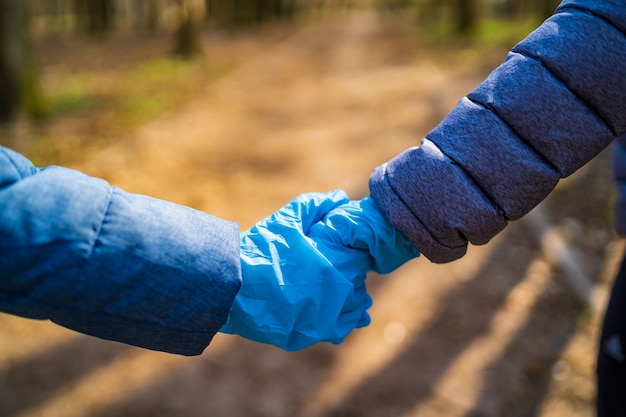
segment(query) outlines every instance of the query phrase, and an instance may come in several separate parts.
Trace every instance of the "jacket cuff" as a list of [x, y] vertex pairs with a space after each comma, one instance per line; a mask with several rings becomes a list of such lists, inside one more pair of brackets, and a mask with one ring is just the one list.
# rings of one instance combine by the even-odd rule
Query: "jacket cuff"
[[467, 250], [467, 242], [456, 247], [447, 246], [440, 243], [428, 230], [421, 221], [402, 200], [392, 187], [386, 174], [388, 163], [376, 168], [370, 176], [369, 184], [371, 197], [375, 200], [382, 213], [389, 222], [406, 237], [421, 254], [434, 263], [447, 263], [464, 256]]

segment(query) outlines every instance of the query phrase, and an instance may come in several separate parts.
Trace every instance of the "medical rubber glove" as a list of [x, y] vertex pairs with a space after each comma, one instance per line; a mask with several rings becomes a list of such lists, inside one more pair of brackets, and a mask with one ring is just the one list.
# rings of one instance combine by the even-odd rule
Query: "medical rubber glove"
[[[420, 254], [405, 237], [396, 230], [384, 217], [372, 199], [367, 197], [359, 201], [350, 201], [331, 210], [322, 220], [311, 227], [308, 234], [314, 241], [329, 260], [343, 275], [351, 281], [355, 289], [355, 295], [352, 299], [352, 304], [348, 303], [344, 307], [347, 311], [358, 308], [360, 304], [371, 305], [371, 299], [367, 293], [365, 285], [366, 273], [371, 270], [381, 273], [389, 273]], [[362, 252], [363, 256], [355, 256], [356, 251]], [[364, 319], [369, 323], [369, 315]]]
[[[299, 197], [273, 215], [242, 235], [243, 286], [234, 303], [228, 323], [220, 330], [225, 333], [235, 333], [256, 341], [275, 345], [287, 350], [297, 350], [321, 341], [339, 343], [355, 328], [369, 325], [367, 310], [373, 303], [365, 288], [366, 272], [372, 269], [382, 273], [391, 271], [419, 254], [384, 218], [369, 198], [359, 201], [349, 201], [345, 193], [337, 191], [327, 194], [310, 194]], [[261, 255], [257, 250], [273, 240], [281, 242], [276, 249], [268, 251], [272, 256]], [[272, 270], [263, 275], [256, 269], [261, 265], [269, 266], [268, 262], [272, 263]]]
[[[307, 236], [310, 227], [321, 220], [333, 209], [349, 202], [348, 196], [343, 191], [335, 191], [324, 194], [314, 193], [301, 195], [269, 217], [259, 222], [249, 230], [241, 233], [240, 239], [242, 272], [242, 286], [233, 303], [227, 323], [219, 330], [224, 333], [235, 334], [254, 341], [271, 344], [289, 351], [301, 349], [321, 341], [340, 343], [354, 328], [366, 326], [369, 322], [366, 311], [372, 303], [360, 292], [355, 292], [355, 286], [331, 261], [333, 257], [323, 240], [315, 242]], [[353, 249], [351, 261], [367, 268], [369, 264], [369, 255], [366, 251]], [[342, 256], [347, 258], [348, 249], [344, 249]]]

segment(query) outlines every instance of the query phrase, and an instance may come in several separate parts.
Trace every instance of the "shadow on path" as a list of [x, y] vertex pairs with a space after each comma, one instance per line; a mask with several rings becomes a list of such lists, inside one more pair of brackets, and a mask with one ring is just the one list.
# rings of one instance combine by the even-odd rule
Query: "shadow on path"
[[0, 416], [7, 417], [14, 416], [25, 410], [46, 402], [74, 383], [111, 363], [118, 356], [132, 348], [122, 344], [102, 341], [88, 336], [79, 335], [65, 343], [50, 348], [33, 357], [14, 363], [0, 373]]
[[[533, 239], [521, 228], [514, 224], [508, 234], [493, 251], [483, 267], [475, 276], [458, 287], [446, 297], [440, 305], [440, 309], [429, 324], [410, 342], [405, 350], [379, 372], [365, 380], [332, 409], [323, 414], [327, 417], [379, 416], [392, 417], [404, 416], [437, 393], [433, 387], [459, 356], [476, 340], [487, 333], [493, 316], [503, 305], [509, 292], [523, 279], [525, 272], [536, 253], [528, 249], [534, 245], [519, 246], [521, 242], [529, 242]], [[575, 330], [581, 308], [565, 286], [557, 280], [552, 280], [535, 304], [525, 324], [510, 343], [501, 357], [492, 359], [492, 364], [484, 373], [484, 388], [468, 416], [532, 416], [543, 398], [550, 378], [550, 368]]]

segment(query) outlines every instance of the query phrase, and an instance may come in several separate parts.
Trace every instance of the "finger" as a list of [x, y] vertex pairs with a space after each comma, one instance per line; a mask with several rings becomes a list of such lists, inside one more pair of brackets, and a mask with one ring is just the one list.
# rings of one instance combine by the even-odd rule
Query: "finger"
[[[354, 291], [351, 297], [347, 300], [342, 309], [342, 313], [357, 310], [363, 308], [366, 302], [368, 302], [369, 295], [368, 295], [365, 284], [363, 284], [354, 287]], [[366, 308], [370, 307], [368, 305]]]
[[370, 317], [366, 308], [363, 308], [341, 314], [337, 319], [336, 336], [330, 341], [334, 343], [341, 343], [346, 336], [352, 331], [357, 328], [361, 328], [367, 326], [370, 322]]
[[367, 327], [371, 322], [371, 318], [367, 310], [363, 310], [361, 317], [358, 322], [356, 326], [356, 328], [360, 328]]
[[327, 193], [311, 193], [303, 194], [295, 198], [282, 209], [278, 211], [287, 222], [299, 224], [305, 235], [311, 226], [322, 219], [331, 210], [349, 201], [348, 195], [342, 190], [334, 190]]
[[399, 232], [387, 221], [371, 198], [367, 197], [359, 201], [352, 201], [331, 212], [326, 218], [323, 232], [335, 240], [339, 239], [342, 244], [349, 247], [367, 250], [372, 259], [372, 269], [380, 273], [388, 273], [394, 270], [409, 260], [419, 256], [417, 249]]

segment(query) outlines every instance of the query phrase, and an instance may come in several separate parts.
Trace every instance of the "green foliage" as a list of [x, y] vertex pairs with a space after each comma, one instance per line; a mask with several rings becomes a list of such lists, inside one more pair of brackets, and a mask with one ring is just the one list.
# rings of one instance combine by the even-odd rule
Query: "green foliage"
[[51, 115], [55, 117], [77, 116], [103, 121], [97, 124], [106, 130], [128, 129], [146, 122], [181, 105], [207, 78], [219, 77], [226, 69], [206, 60], [188, 61], [166, 58], [160, 58], [143, 62], [125, 71], [118, 73], [112, 78], [103, 79], [103, 75], [85, 73], [70, 75], [50, 89], [47, 93]]
[[36, 67], [33, 67], [23, 73], [23, 80], [22, 95], [24, 111], [28, 117], [35, 119], [43, 118], [49, 116], [49, 107], [47, 102], [43, 95], [41, 86], [39, 82], [39, 78]]
[[119, 83], [124, 86], [124, 94], [118, 96], [116, 102], [120, 107], [120, 123], [127, 125], [132, 125], [145, 122], [159, 115], [180, 105], [194, 88], [195, 84], [201, 76], [201, 70], [207, 64], [200, 62], [190, 62], [163, 58], [142, 63], [127, 73], [125, 78]]
[[459, 34], [456, 30], [452, 21], [441, 21], [426, 23], [420, 23], [416, 29], [416, 35], [421, 41], [431, 45], [452, 45], [460, 43], [475, 47], [481, 46], [494, 47], [501, 46], [510, 47], [521, 40], [537, 27], [541, 22], [534, 18], [530, 18], [519, 21], [513, 21], [506, 19], [483, 19], [479, 21], [474, 29], [471, 37]]
[[52, 90], [48, 92], [47, 98], [52, 115], [55, 116], [67, 114], [76, 114], [87, 111], [94, 108], [97, 102], [99, 101], [97, 95], [90, 91], [90, 81], [88, 77], [84, 75], [71, 75]]
[[481, 21], [476, 30], [476, 40], [483, 45], [490, 45], [513, 44], [519, 42], [533, 30], [542, 23], [536, 18], [528, 18], [518, 21], [514, 21], [499, 19], [486, 19]]
[[189, 101], [190, 97], [198, 93], [198, 86], [205, 85], [227, 73], [231, 69], [222, 64], [203, 60], [187, 61], [167, 57], [147, 60], [129, 68], [117, 69], [112, 73], [85, 72], [69, 74], [56, 80], [45, 91], [49, 108], [49, 116], [44, 122], [33, 125], [36, 140], [28, 141], [28, 154], [41, 166], [51, 163], [69, 164], [82, 160], [87, 149], [93, 147], [101, 147], [125, 137], [138, 127], [168, 112], [173, 111]]

